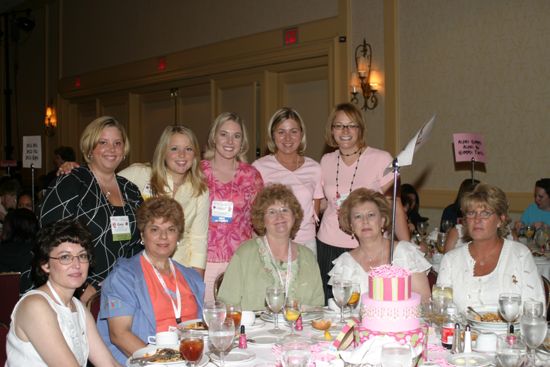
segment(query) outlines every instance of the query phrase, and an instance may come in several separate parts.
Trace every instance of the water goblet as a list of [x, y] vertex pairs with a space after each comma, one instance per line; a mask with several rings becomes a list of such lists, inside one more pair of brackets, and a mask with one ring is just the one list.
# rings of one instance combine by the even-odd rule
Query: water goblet
[[534, 367], [536, 364], [536, 349], [542, 344], [546, 337], [547, 329], [547, 319], [540, 317], [536, 317], [529, 315], [523, 315], [520, 320], [520, 324], [522, 337], [525, 344], [528, 348], [528, 353], [530, 362]]
[[413, 354], [410, 345], [397, 343], [388, 343], [383, 345], [380, 356], [381, 366], [384, 367], [411, 367]]
[[499, 296], [499, 312], [503, 319], [506, 320], [508, 325], [507, 328], [508, 332], [510, 330], [510, 326], [519, 316], [521, 312], [521, 295], [514, 293], [501, 293]]
[[452, 286], [444, 284], [435, 284], [432, 288], [432, 300], [437, 303], [441, 303], [444, 307], [445, 306], [453, 301], [453, 290]]
[[209, 301], [204, 303], [203, 310], [203, 319], [209, 328], [213, 323], [222, 323], [226, 319], [227, 313], [226, 306], [223, 302], [219, 301]]
[[185, 359], [190, 366], [193, 367], [200, 361], [203, 353], [204, 345], [203, 338], [200, 332], [193, 330], [188, 330], [183, 333], [179, 349], [181, 354]]
[[506, 335], [500, 335], [497, 340], [497, 350], [496, 359], [499, 366], [506, 367], [517, 367], [526, 354], [526, 348], [524, 343], [519, 337]]
[[295, 324], [301, 314], [301, 307], [299, 301], [296, 299], [291, 298], [287, 298], [285, 303], [284, 316], [286, 321], [291, 323], [291, 332], [290, 337], [296, 337], [295, 328]]
[[523, 315], [527, 315], [535, 317], [543, 317], [544, 315], [544, 306], [543, 302], [538, 301], [531, 299], [529, 299], [524, 301], [523, 306]]
[[309, 349], [309, 344], [301, 342], [292, 341], [287, 343], [283, 344], [282, 349], [283, 350], [282, 357], [282, 361], [283, 367], [307, 367], [311, 356]]
[[227, 315], [226, 318], [230, 318], [233, 320], [236, 334], [239, 333], [241, 322], [241, 317], [242, 315], [241, 308], [240, 304], [226, 304]]
[[268, 309], [272, 312], [273, 316], [274, 324], [274, 328], [268, 331], [273, 334], [281, 334], [286, 332], [278, 327], [278, 320], [279, 322], [278, 315], [280, 311], [281, 311], [285, 303], [285, 293], [284, 289], [280, 287], [275, 286], [273, 287], [268, 287], [266, 290], [266, 302]]
[[229, 317], [221, 323], [214, 323], [209, 329], [208, 334], [210, 342], [213, 347], [219, 354], [220, 363], [220, 367], [225, 367], [225, 361], [224, 357], [227, 350], [232, 346], [233, 340], [235, 336], [235, 328], [234, 324], [233, 319]]
[[333, 284], [332, 289], [334, 300], [336, 304], [340, 307], [340, 323], [343, 324], [345, 323], [344, 312], [344, 307], [346, 306], [351, 295], [352, 285], [350, 281], [340, 280], [336, 280]]

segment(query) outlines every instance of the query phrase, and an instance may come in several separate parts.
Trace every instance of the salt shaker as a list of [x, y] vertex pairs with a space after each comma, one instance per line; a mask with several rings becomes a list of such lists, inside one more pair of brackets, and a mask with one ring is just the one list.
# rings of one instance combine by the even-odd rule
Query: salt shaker
[[472, 347], [471, 330], [470, 325], [466, 325], [465, 330], [464, 336], [464, 340], [463, 353], [471, 353], [472, 351]]

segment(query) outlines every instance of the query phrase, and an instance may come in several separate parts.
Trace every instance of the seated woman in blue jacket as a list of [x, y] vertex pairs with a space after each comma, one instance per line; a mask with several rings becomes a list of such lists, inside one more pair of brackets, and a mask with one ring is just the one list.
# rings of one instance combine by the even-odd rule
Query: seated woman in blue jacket
[[204, 292], [204, 282], [195, 270], [183, 266], [170, 258], [176, 249], [177, 244], [184, 227], [182, 207], [175, 200], [165, 197], [158, 197], [147, 200], [138, 210], [137, 222], [145, 250], [129, 259], [119, 259], [110, 275], [105, 279], [101, 293], [101, 308], [98, 319], [98, 328], [103, 339], [116, 359], [122, 363], [137, 350], [146, 346], [148, 336], [165, 331], [183, 321], [201, 317]]

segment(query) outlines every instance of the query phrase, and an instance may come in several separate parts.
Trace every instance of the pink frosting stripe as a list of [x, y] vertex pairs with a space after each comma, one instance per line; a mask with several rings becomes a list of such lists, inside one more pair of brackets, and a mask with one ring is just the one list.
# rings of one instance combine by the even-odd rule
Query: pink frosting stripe
[[386, 278], [397, 277], [406, 277], [411, 275], [411, 272], [408, 270], [397, 266], [386, 264], [387, 265], [382, 265], [372, 269], [369, 274], [375, 277], [382, 277]]
[[383, 296], [383, 300], [387, 301], [391, 301], [393, 300], [392, 293], [392, 279], [390, 278], [383, 278], [383, 290], [384, 294]]

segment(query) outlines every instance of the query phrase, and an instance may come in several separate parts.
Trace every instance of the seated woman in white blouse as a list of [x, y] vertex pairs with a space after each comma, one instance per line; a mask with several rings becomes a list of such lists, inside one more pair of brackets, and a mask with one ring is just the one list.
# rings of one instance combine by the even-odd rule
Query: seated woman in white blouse
[[544, 302], [543, 286], [531, 253], [528, 248], [520, 243], [505, 239], [508, 232], [508, 224], [510, 220], [508, 214], [508, 204], [505, 194], [500, 188], [486, 184], [479, 184], [474, 191], [463, 197], [461, 205], [466, 221], [464, 228], [464, 239], [471, 241], [467, 245], [455, 249], [446, 254], [442, 259], [437, 284], [445, 284], [453, 286], [453, 300], [460, 310], [464, 310], [467, 306], [486, 305], [497, 305], [499, 294], [505, 292], [511, 292], [521, 294], [522, 300], [531, 299]]
[[[357, 239], [359, 246], [350, 251], [342, 254], [333, 262], [334, 266], [329, 273], [329, 282], [330, 286], [337, 279], [359, 282], [362, 294], [368, 291], [368, 272], [373, 268], [390, 263], [390, 240], [383, 235], [391, 225], [391, 211], [389, 203], [382, 194], [365, 188], [360, 188], [355, 190], [349, 195], [340, 208], [339, 217], [340, 228], [344, 231]], [[412, 272], [412, 291], [420, 294], [423, 302], [429, 300], [430, 296], [429, 284], [426, 273], [432, 267], [414, 244], [404, 241], [399, 241], [395, 246], [392, 264], [406, 269]]]

